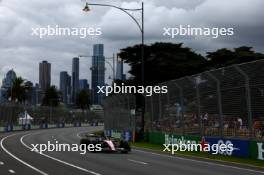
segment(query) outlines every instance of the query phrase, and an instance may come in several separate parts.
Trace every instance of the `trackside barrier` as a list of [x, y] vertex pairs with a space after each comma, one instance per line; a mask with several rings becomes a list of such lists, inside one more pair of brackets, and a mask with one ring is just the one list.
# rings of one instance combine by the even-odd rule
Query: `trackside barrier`
[[210, 144], [210, 145], [215, 144], [223, 144], [227, 145], [229, 144], [233, 144], [233, 151], [219, 152], [219, 154], [223, 155], [239, 157], [248, 158], [249, 156], [250, 151], [249, 146], [250, 142], [249, 140], [233, 139], [223, 139], [219, 137], [205, 137], [204, 142]]
[[264, 142], [256, 141], [252, 141], [244, 139], [230, 139], [218, 137], [211, 137], [189, 136], [185, 136], [170, 134], [168, 134], [160, 132], [149, 132], [148, 137], [149, 143], [161, 145], [164, 144], [176, 144], [182, 142], [182, 143], [211, 144], [209, 145], [216, 144], [233, 144], [234, 151], [230, 152], [219, 152], [218, 154], [222, 155], [238, 157], [255, 159], [264, 161]]
[[252, 159], [256, 159], [264, 161], [264, 142], [255, 141], [251, 141], [250, 144], [250, 156]]
[[124, 131], [123, 136], [124, 140], [128, 141], [132, 141], [133, 138], [132, 133], [131, 131]]
[[9, 123], [5, 125], [4, 128], [4, 132], [9, 132], [13, 131], [13, 125]]
[[104, 132], [105, 136], [112, 137], [118, 139], [123, 139], [127, 141], [132, 141], [133, 139], [133, 132], [129, 131], [130, 130], [124, 131], [120, 131], [108, 130], [104, 130]]
[[40, 125], [40, 129], [47, 129], [48, 127], [48, 123], [44, 123]]
[[[2, 127], [0, 127], [0, 133], [3, 132], [8, 132], [17, 131], [28, 130], [45, 129], [57, 128], [74, 127], [87, 127], [92, 125], [89, 123], [82, 123], [78, 122], [71, 124], [67, 123], [60, 122], [62, 123], [52, 124], [44, 123], [37, 125], [28, 124], [24, 125], [16, 125], [8, 123], [6, 124]], [[102, 126], [101, 124], [100, 126]]]
[[64, 128], [65, 127], [65, 123], [57, 123], [57, 128]]
[[75, 122], [74, 125], [74, 127], [81, 127], [81, 122]]
[[105, 136], [110, 137], [112, 136], [112, 131], [110, 130], [105, 130], [104, 132]]
[[23, 125], [22, 126], [22, 130], [31, 130], [31, 124], [25, 124]]

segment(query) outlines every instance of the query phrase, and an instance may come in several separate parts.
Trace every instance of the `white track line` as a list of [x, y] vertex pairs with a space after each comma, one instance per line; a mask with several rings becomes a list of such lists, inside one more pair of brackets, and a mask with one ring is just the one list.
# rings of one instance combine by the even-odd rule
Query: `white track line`
[[84, 131], [77, 133], [76, 136], [81, 139], [83, 138], [80, 136], [80, 135], [84, 133], [88, 133], [90, 131]]
[[80, 134], [82, 133], [77, 133], [77, 137], [80, 138], [81, 138]]
[[[41, 155], [56, 161], [61, 163], [72, 167], [85, 172], [95, 175], [102, 175], [93, 171], [89, 170], [83, 168], [72, 164], [61, 160], [50, 156], [46, 154], [38, 152], [35, 152]], [[25, 134], [27, 135], [23, 135], [20, 139], [20, 142], [27, 148], [31, 150], [32, 150], [32, 148], [25, 144], [23, 140], [26, 137], [30, 135], [33, 135], [31, 134]]]
[[146, 153], [162, 157], [172, 158], [182, 160], [194, 162], [204, 164], [216, 166], [219, 166], [229, 168], [241, 170], [251, 172], [264, 174], [264, 172], [262, 171], [255, 170], [244, 168], [242, 168], [234, 166], [221, 164], [210, 162], [195, 160], [181, 157], [171, 156], [163, 154], [156, 153], [152, 152], [146, 151], [135, 149], [132, 150], [139, 152]]
[[10, 169], [9, 171], [8, 169], [9, 173], [14, 174], [15, 174], [15, 171]]
[[127, 159], [128, 161], [140, 164], [147, 165], [149, 163], [144, 162], [131, 159]]
[[0, 165], [4, 165], [4, 162], [0, 162]]
[[30, 168], [43, 175], [48, 175], [48, 174], [38, 169], [24, 161], [17, 157], [11, 153], [3, 146], [3, 142], [8, 138], [16, 135], [17, 134], [14, 134], [7, 136], [1, 139], [0, 145], [3, 150], [9, 155], [13, 158], [16, 159], [16, 160]]

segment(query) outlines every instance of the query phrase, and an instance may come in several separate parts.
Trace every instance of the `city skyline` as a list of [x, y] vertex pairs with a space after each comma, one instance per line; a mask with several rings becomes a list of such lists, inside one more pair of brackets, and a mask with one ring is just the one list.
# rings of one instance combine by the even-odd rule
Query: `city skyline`
[[[38, 69], [34, 67], [42, 60], [46, 60], [54, 65], [51, 75], [53, 75], [51, 84], [59, 85], [59, 74], [62, 70], [71, 71], [71, 59], [81, 54], [87, 54], [91, 55], [89, 51], [93, 44], [98, 43], [105, 43], [105, 56], [109, 56], [125, 47], [140, 43], [140, 36], [136, 25], [126, 15], [114, 9], [106, 8], [93, 7], [92, 11], [84, 14], [82, 10], [84, 5], [82, 1], [59, 0], [54, 2], [44, 2], [46, 3], [30, 2], [25, 0], [13, 1], [19, 5], [14, 6], [10, 1], [4, 0], [0, 2], [0, 13], [5, 15], [0, 21], [2, 25], [0, 32], [1, 41], [0, 46], [1, 59], [3, 60], [0, 64], [0, 79], [3, 79], [5, 73], [12, 68], [16, 70], [17, 74], [34, 82], [38, 82]], [[174, 0], [167, 2], [163, 2], [156, 0], [145, 0], [146, 18], [145, 22], [146, 30], [146, 44], [156, 41], [171, 42], [183, 42], [185, 46], [192, 48], [196, 52], [201, 53], [210, 52], [223, 47], [232, 48], [244, 45], [253, 46], [256, 51], [263, 52], [263, 32], [261, 32], [264, 24], [259, 19], [263, 19], [262, 7], [264, 2], [260, 0], [246, 0], [241, 3], [237, 0], [228, 1], [202, 0], [192, 0], [188, 1]], [[193, 26], [222, 27], [234, 27], [235, 31], [235, 35], [231, 37], [214, 39], [205, 37], [187, 37], [181, 36], [174, 40], [163, 36], [163, 27], [174, 27], [180, 24], [192, 24]], [[78, 37], [50, 37], [41, 39], [31, 36], [31, 28], [38, 26], [46, 26], [49, 25], [57, 25], [69, 27], [102, 27], [102, 35], [81, 39]], [[91, 61], [88, 57], [86, 62], [82, 59], [80, 78], [90, 77], [91, 72], [84, 67], [91, 67]], [[123, 7], [140, 7], [140, 1], [135, 1], [131, 0], [123, 1], [117, 0], [112, 4]], [[48, 15], [44, 16], [38, 13], [38, 9], [43, 9]], [[134, 13], [135, 17], [138, 19], [140, 14]], [[102, 0], [101, 3], [109, 3], [110, 1]], [[107, 75], [111, 75], [111, 70], [107, 70]], [[125, 65], [125, 74], [129, 68]], [[155, 23], [160, 22], [159, 27]], [[25, 13], [27, 10], [31, 14]], [[59, 18], [51, 18], [57, 16]], [[22, 23], [17, 21], [25, 21]]]

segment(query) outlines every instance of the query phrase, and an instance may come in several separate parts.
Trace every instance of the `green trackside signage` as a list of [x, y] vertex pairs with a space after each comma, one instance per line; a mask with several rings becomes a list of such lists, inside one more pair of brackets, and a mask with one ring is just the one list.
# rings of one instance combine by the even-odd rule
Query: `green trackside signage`
[[165, 137], [164, 133], [158, 132], [151, 132], [148, 134], [149, 142], [153, 144], [157, 144], [161, 145], [164, 144]]
[[264, 161], [264, 142], [252, 141], [250, 143], [250, 156], [251, 158], [260, 160]]
[[177, 144], [181, 143], [186, 144], [198, 144], [200, 141], [201, 140], [199, 136], [182, 136], [170, 134], [165, 134], [164, 138], [165, 137], [164, 143], [167, 144]]
[[[194, 143], [198, 144], [202, 142], [202, 137], [198, 136], [185, 136], [170, 134], [168, 134], [160, 132], [151, 132], [149, 133], [148, 134], [148, 138], [150, 143], [155, 144], [163, 145], [164, 144], [176, 144], [181, 142], [182, 143]], [[248, 141], [249, 143], [249, 147], [248, 149], [250, 158], [259, 160], [264, 161], [264, 142], [258, 141]]]
[[199, 143], [201, 141], [201, 137], [197, 136], [182, 136], [171, 134], [167, 134], [159, 132], [153, 132], [149, 133], [149, 142], [153, 144], [161, 144], [159, 145], [166, 144], [176, 144], [181, 142], [182, 143]]

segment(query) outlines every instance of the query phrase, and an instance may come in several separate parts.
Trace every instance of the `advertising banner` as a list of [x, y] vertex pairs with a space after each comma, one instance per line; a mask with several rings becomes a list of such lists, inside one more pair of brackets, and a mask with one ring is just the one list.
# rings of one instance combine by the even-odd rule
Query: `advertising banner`
[[260, 160], [264, 161], [264, 142], [256, 141], [251, 141], [250, 144], [250, 156], [251, 158]]
[[122, 133], [117, 131], [113, 131], [112, 129], [111, 136], [111, 137], [119, 139], [123, 138], [122, 137]]
[[160, 145], [164, 144], [165, 136], [165, 134], [160, 132], [151, 132], [148, 134], [149, 140], [149, 142], [153, 144], [160, 144]]
[[249, 157], [249, 148], [250, 142], [248, 140], [232, 139], [224, 139], [217, 137], [204, 137], [204, 142], [210, 144], [210, 145], [215, 144], [219, 144], [217, 145], [223, 144], [227, 145], [229, 144], [233, 144], [233, 151], [230, 151], [222, 152], [220, 150], [218, 154], [230, 156], [242, 157], [247, 158]]
[[124, 135], [124, 140], [129, 141], [133, 140], [132, 139], [132, 132], [128, 131], [125, 131], [123, 135]]
[[110, 130], [105, 130], [105, 136], [110, 137], [112, 136], [112, 131]]
[[165, 139], [163, 145], [164, 143], [167, 144], [176, 144], [181, 143], [179, 142], [186, 144], [184, 143], [188, 144], [186, 143], [192, 143], [196, 144], [199, 143], [200, 139], [200, 137], [198, 136], [184, 136], [169, 134], [165, 134]]

